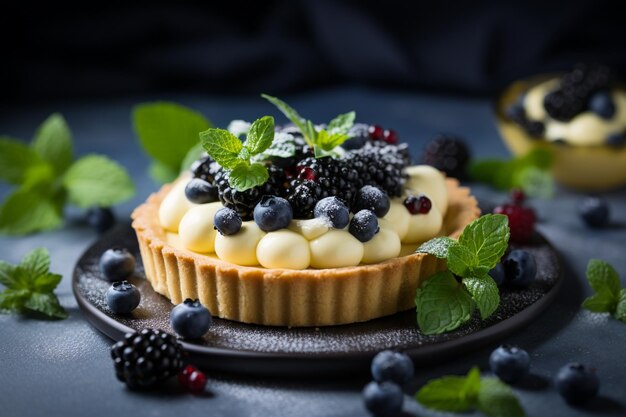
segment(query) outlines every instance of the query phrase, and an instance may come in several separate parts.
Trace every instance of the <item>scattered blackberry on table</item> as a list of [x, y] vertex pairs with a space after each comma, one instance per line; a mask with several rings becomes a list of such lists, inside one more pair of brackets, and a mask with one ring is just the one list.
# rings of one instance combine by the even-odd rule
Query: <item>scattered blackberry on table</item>
[[129, 314], [139, 305], [141, 298], [139, 290], [133, 285], [125, 280], [123, 281], [114, 282], [108, 290], [106, 294], [106, 301], [109, 308], [116, 314]]
[[589, 368], [582, 364], [578, 363], [571, 363], [561, 368], [557, 374], [555, 380], [555, 384], [557, 389], [563, 398], [569, 403], [575, 405], [581, 405], [596, 397], [599, 390], [599, 380], [594, 369]]
[[592, 196], [587, 196], [581, 203], [579, 207], [579, 212], [582, 219], [589, 227], [598, 228], [606, 227], [609, 223], [610, 216], [610, 212], [608, 204], [603, 198]]
[[114, 364], [116, 375], [118, 379], [132, 389], [148, 388], [177, 374], [182, 367], [182, 348], [175, 337], [160, 330], [152, 329], [144, 329], [137, 332], [127, 333], [122, 341], [115, 343], [111, 348], [111, 354]]
[[403, 390], [396, 384], [391, 382], [380, 382], [372, 381], [364, 387], [362, 394], [363, 400], [366, 407], [375, 417], [397, 417], [401, 414], [404, 398]]
[[93, 207], [87, 210], [86, 217], [86, 222], [99, 233], [103, 233], [111, 228], [115, 224], [116, 220], [112, 210], [107, 207]]
[[489, 364], [492, 371], [498, 378], [505, 382], [510, 384], [522, 381], [528, 375], [530, 367], [530, 357], [526, 351], [516, 346], [506, 345], [502, 345], [492, 352], [489, 359]]
[[197, 339], [203, 336], [208, 330], [212, 323], [212, 317], [210, 311], [197, 300], [185, 299], [183, 303], [179, 304], [173, 308], [170, 314], [170, 322], [172, 327], [177, 334], [183, 338], [188, 339]]
[[242, 224], [242, 220], [235, 210], [225, 207], [220, 209], [215, 213], [214, 218], [214, 228], [221, 234], [225, 236], [236, 234], [241, 228]]
[[99, 262], [99, 269], [107, 280], [111, 282], [124, 280], [133, 274], [136, 262], [134, 257], [127, 249], [118, 247], [107, 249], [101, 256]]
[[437, 136], [431, 141], [427, 145], [422, 156], [422, 163], [430, 165], [444, 172], [449, 176], [461, 179], [465, 178], [467, 165], [470, 159], [470, 152], [462, 139], [454, 135], [445, 134]]
[[404, 353], [386, 350], [378, 353], [373, 359], [371, 365], [371, 373], [375, 381], [379, 382], [383, 382], [387, 381], [396, 383], [400, 386], [403, 386], [411, 381], [414, 376], [414, 365], [410, 357]]
[[192, 178], [187, 184], [185, 188], [185, 197], [191, 202], [197, 204], [203, 204], [217, 201], [219, 200], [217, 187], [207, 181], [200, 178]]

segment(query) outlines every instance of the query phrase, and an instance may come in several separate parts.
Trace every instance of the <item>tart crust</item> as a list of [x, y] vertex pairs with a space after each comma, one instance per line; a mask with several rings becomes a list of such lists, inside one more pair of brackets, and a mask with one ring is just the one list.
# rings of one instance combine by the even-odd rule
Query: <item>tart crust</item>
[[[429, 255], [412, 253], [376, 264], [342, 268], [294, 270], [239, 266], [215, 258], [176, 247], [168, 242], [167, 232], [159, 225], [158, 212], [160, 204], [172, 187], [169, 183], [150, 196], [146, 202], [134, 210], [132, 226], [136, 232], [147, 279], [155, 290], [177, 304], [187, 298], [198, 299], [216, 316], [240, 322], [291, 327], [324, 326], [361, 322], [413, 308], [416, 289], [422, 280], [438, 270], [445, 269], [445, 261]], [[476, 200], [465, 187], [460, 187], [457, 180], [448, 178], [446, 184], [448, 188], [449, 204], [440, 235], [458, 237], [466, 225], [479, 216], [480, 212]]]

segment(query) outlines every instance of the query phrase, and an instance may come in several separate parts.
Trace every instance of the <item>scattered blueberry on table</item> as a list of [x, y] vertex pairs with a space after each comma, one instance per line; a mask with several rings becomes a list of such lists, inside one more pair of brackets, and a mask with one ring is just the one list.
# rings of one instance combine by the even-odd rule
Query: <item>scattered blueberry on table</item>
[[179, 304], [173, 308], [170, 314], [170, 320], [172, 327], [177, 334], [183, 338], [188, 339], [196, 339], [202, 337], [208, 330], [212, 323], [212, 319], [210, 311], [197, 300], [186, 299], [183, 303]]
[[106, 280], [112, 282], [125, 280], [132, 275], [134, 271], [136, 263], [134, 256], [125, 248], [116, 247], [106, 250], [101, 257], [99, 263], [99, 267]]

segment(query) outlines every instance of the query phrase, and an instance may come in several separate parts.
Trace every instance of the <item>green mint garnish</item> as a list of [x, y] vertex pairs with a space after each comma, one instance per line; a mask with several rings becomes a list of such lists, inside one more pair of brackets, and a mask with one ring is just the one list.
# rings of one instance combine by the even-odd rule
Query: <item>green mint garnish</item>
[[0, 180], [16, 185], [17, 189], [7, 196], [0, 206], [0, 233], [20, 235], [53, 229], [62, 225], [64, 205], [69, 202], [81, 207], [102, 206], [109, 206], [130, 198], [135, 193], [134, 185], [124, 168], [104, 156], [88, 155], [74, 162], [72, 138], [71, 132], [64, 118], [58, 114], [53, 114], [42, 123], [30, 145], [7, 137], [0, 137]]
[[62, 279], [61, 275], [49, 273], [50, 259], [48, 251], [44, 248], [37, 248], [26, 255], [18, 265], [12, 265], [0, 260], [0, 283], [6, 287], [4, 291], [0, 292], [0, 312], [20, 312], [33, 311], [54, 319], [63, 319], [68, 316], [53, 292]]
[[316, 129], [315, 124], [310, 120], [305, 119], [299, 115], [297, 111], [283, 101], [275, 97], [270, 96], [262, 93], [262, 97], [266, 99], [276, 106], [302, 133], [309, 146], [314, 149], [315, 157], [318, 158], [335, 155], [334, 149], [339, 146], [349, 138], [348, 132], [353, 125], [356, 116], [354, 111], [339, 115], [329, 122], [326, 129]]
[[[470, 319], [473, 310], [477, 307], [482, 319], [486, 319], [497, 310], [500, 300], [498, 288], [488, 272], [495, 267], [506, 250], [510, 234], [507, 217], [503, 215], [490, 215], [483, 216], [466, 226], [458, 241], [445, 237], [435, 238], [421, 245], [415, 252], [429, 254], [447, 261], [448, 271], [440, 272], [426, 279], [416, 293], [417, 322], [423, 334], [437, 334], [456, 329]], [[454, 274], [462, 278], [460, 283], [455, 279]]]
[[619, 320], [626, 322], [626, 288], [621, 288], [620, 280], [618, 275], [614, 268], [609, 264], [599, 259], [591, 259], [588, 264], [586, 274], [589, 284], [596, 293], [583, 301], [583, 307], [593, 312], [604, 312], [609, 313]]
[[470, 167], [470, 175], [475, 180], [489, 184], [496, 188], [504, 190], [509, 190], [515, 188], [520, 188], [528, 195], [533, 197], [550, 198], [554, 192], [554, 181], [549, 171], [553, 161], [553, 155], [549, 151], [542, 149], [534, 149], [524, 156], [506, 160], [489, 159], [475, 162]]
[[524, 412], [517, 398], [510, 387], [496, 378], [492, 377], [481, 378], [480, 372], [477, 367], [473, 367], [466, 376], [446, 376], [430, 381], [418, 391], [415, 397], [425, 407], [440, 411], [460, 413], [475, 409], [490, 417], [524, 417]]
[[242, 143], [236, 136], [224, 129], [211, 128], [200, 133], [200, 141], [202, 146], [206, 151], [220, 166], [229, 171], [229, 185], [239, 191], [244, 191], [264, 183], [270, 177], [264, 164], [256, 161], [255, 156], [260, 155], [270, 147], [274, 138], [274, 119], [270, 116], [265, 116], [252, 123], [246, 136], [246, 140]]
[[212, 127], [212, 123], [201, 114], [191, 109], [175, 103], [168, 102], [142, 103], [134, 107], [132, 114], [133, 123], [135, 131], [145, 152], [153, 159], [149, 171], [154, 180], [161, 183], [172, 181], [183, 171], [189, 168], [188, 162], [190, 158], [186, 158], [191, 149], [198, 143], [198, 133]]

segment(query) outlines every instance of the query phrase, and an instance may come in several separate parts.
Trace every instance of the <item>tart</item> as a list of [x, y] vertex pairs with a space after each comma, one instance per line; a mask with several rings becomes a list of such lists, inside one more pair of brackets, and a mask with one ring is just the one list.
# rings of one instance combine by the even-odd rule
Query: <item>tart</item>
[[609, 70], [600, 66], [577, 65], [572, 71], [564, 74], [541, 75], [518, 81], [509, 86], [499, 98], [496, 104], [497, 125], [507, 147], [516, 155], [524, 155], [534, 148], [548, 149], [554, 156], [552, 171], [555, 179], [565, 186], [585, 191], [600, 191], [626, 185], [626, 91], [612, 80]]
[[[361, 322], [413, 308], [415, 293], [422, 279], [446, 267], [445, 262], [429, 255], [413, 253], [421, 243], [436, 236], [458, 237], [465, 227], [480, 214], [475, 198], [454, 179], [429, 166], [410, 166], [407, 146], [395, 143], [398, 135], [380, 132], [370, 126], [349, 124], [343, 137], [333, 139], [343, 144], [325, 152], [313, 148], [321, 143], [301, 135], [302, 129], [290, 126], [274, 129], [265, 117], [253, 123], [244, 146], [251, 142], [250, 148], [263, 141], [252, 135], [271, 128], [272, 146], [279, 141], [280, 149], [291, 148], [289, 153], [271, 152], [256, 159], [268, 173], [268, 178], [251, 186], [237, 188], [237, 170], [227, 168], [229, 161], [219, 154], [213, 159], [211, 145], [205, 147], [209, 153], [192, 165], [191, 176], [185, 174], [149, 197], [132, 215], [147, 279], [155, 290], [177, 304], [188, 298], [200, 300], [215, 316], [239, 322], [279, 326], [325, 326]], [[216, 129], [206, 131], [220, 140], [231, 133]], [[234, 140], [225, 149], [240, 149]], [[337, 134], [342, 129], [329, 130], [328, 135]], [[295, 146], [285, 146], [285, 138]]]

